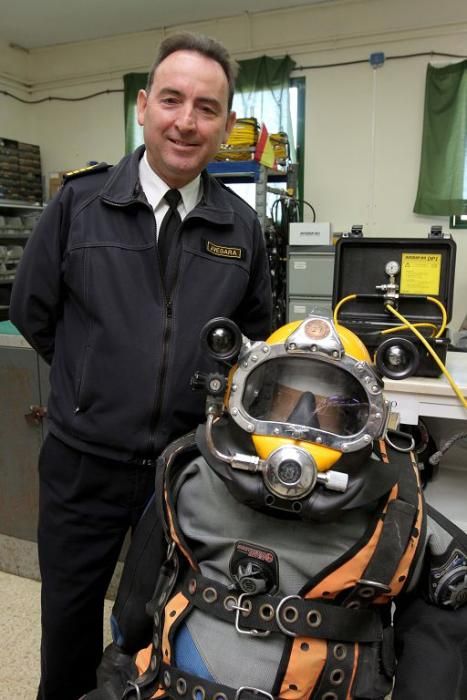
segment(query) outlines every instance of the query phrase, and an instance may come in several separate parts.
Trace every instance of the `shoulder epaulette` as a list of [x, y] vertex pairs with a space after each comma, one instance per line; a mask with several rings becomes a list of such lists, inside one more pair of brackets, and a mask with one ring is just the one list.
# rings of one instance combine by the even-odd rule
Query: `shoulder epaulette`
[[104, 162], [91, 165], [81, 168], [69, 171], [64, 173], [62, 177], [62, 185], [69, 180], [72, 179], [93, 173], [104, 171], [109, 169], [112, 166]]

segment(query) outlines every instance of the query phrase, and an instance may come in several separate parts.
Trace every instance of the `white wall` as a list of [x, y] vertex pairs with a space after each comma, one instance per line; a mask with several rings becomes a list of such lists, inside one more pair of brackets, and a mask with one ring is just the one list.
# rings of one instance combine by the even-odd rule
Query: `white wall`
[[[353, 223], [363, 224], [365, 235], [425, 236], [433, 223], [442, 224], [446, 233], [449, 229], [448, 217], [421, 217], [412, 213], [416, 192], [422, 129], [425, 74], [430, 57], [389, 60], [391, 56], [434, 52], [467, 55], [467, 2], [459, 0], [353, 0], [338, 0], [328, 4], [258, 13], [180, 27], [208, 33], [222, 40], [239, 60], [263, 54], [278, 55], [291, 54], [299, 67], [293, 75], [306, 77], [305, 198], [313, 204], [320, 220], [331, 222], [335, 231], [348, 230]], [[34, 99], [51, 96], [79, 97], [103, 90], [121, 89], [123, 73], [147, 70], [163, 32], [152, 31], [143, 33], [31, 51], [28, 55], [0, 47], [0, 90], [14, 77], [16, 92]], [[0, 93], [0, 136], [40, 143], [44, 174], [81, 166], [89, 160], [117, 161], [123, 152], [123, 94], [114, 93], [79, 102], [46, 102], [32, 106], [21, 105]], [[451, 325], [455, 329], [467, 313], [467, 232], [453, 232], [458, 247], [453, 319]], [[367, 64], [311, 69], [306, 67], [365, 59], [374, 51], [383, 51], [388, 60], [376, 70]], [[433, 56], [432, 61], [449, 60]]]
[[[123, 115], [124, 109], [123, 92], [115, 92], [80, 101], [66, 102], [47, 102], [36, 105], [31, 109], [34, 113], [36, 143], [40, 144], [44, 172], [47, 176], [52, 172], [61, 171], [81, 167], [91, 160], [104, 161], [116, 164], [124, 152], [125, 144]], [[109, 79], [101, 82], [52, 91], [63, 97], [75, 99], [79, 97], [107, 90], [122, 90], [122, 79]]]
[[[31, 98], [27, 91], [26, 79], [29, 62], [29, 56], [26, 52], [12, 49], [4, 42], [0, 41], [0, 137], [18, 140], [26, 141], [34, 134], [31, 109], [19, 100], [27, 100]], [[5, 96], [4, 91], [14, 95], [14, 98]]]

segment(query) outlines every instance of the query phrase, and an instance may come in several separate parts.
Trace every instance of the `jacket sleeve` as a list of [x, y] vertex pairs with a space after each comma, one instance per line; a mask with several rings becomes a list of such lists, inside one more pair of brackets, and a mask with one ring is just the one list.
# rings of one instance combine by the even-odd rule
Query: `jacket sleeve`
[[258, 220], [256, 218], [252, 238], [252, 260], [249, 285], [245, 296], [238, 308], [234, 319], [243, 333], [251, 340], [264, 340], [270, 335], [272, 327], [272, 298], [270, 272], [265, 240]]
[[402, 605], [398, 604], [394, 619], [396, 639], [397, 670], [392, 700], [439, 700], [443, 698], [451, 700], [467, 700], [467, 535], [430, 506], [428, 512], [430, 529], [424, 561], [424, 567], [415, 592]]
[[64, 244], [61, 239], [61, 232], [63, 230], [62, 199], [60, 191], [47, 206], [40, 218], [33, 233], [26, 246], [15, 277], [10, 303], [10, 319], [30, 344], [48, 364], [52, 362], [56, 324], [61, 312], [62, 300], [62, 261]]

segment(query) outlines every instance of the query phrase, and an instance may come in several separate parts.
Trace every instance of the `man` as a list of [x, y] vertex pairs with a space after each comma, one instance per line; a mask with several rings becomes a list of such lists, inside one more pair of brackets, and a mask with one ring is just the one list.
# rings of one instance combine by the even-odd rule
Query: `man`
[[[190, 377], [200, 366], [199, 331], [210, 317], [224, 315], [233, 319], [252, 338], [266, 337], [270, 329], [271, 307], [270, 282], [262, 233], [254, 210], [204, 171], [233, 126], [235, 115], [231, 110], [236, 69], [226, 50], [210, 38], [184, 34], [170, 37], [162, 43], [145, 90], [140, 91], [137, 102], [138, 121], [144, 128], [144, 145], [114, 167], [103, 164], [72, 173], [46, 209], [28, 245], [14, 285], [10, 310], [11, 319], [39, 354], [51, 364], [48, 416], [49, 434], [41, 451], [38, 546], [42, 583], [42, 658], [39, 697], [46, 700], [74, 700], [96, 685], [95, 671], [102, 653], [103, 600], [126, 533], [137, 522], [153, 490], [155, 459], [167, 443], [198, 423], [204, 411], [202, 396], [190, 390]], [[171, 188], [180, 202], [169, 205], [163, 195]], [[172, 221], [166, 226], [163, 221], [166, 214]]]

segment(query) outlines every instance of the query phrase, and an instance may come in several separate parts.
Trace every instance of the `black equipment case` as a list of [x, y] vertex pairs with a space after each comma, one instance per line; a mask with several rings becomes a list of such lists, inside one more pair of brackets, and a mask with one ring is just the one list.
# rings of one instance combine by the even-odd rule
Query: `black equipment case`
[[[364, 238], [359, 227], [354, 227], [351, 234], [346, 234], [336, 242], [333, 294], [333, 310], [344, 298], [356, 294], [357, 298], [343, 302], [337, 313], [338, 322], [358, 335], [366, 346], [382, 374], [394, 379], [401, 379], [412, 375], [430, 377], [438, 377], [441, 370], [424, 345], [410, 329], [392, 331], [403, 324], [385, 307], [389, 303], [412, 324], [430, 324], [440, 330], [443, 316], [441, 308], [427, 297], [437, 299], [446, 309], [446, 325], [451, 320], [453, 298], [456, 246], [452, 238], [443, 236], [440, 227], [433, 227], [427, 238]], [[434, 327], [419, 326], [419, 330], [444, 364], [450, 339], [446, 330], [437, 339]]]

